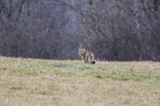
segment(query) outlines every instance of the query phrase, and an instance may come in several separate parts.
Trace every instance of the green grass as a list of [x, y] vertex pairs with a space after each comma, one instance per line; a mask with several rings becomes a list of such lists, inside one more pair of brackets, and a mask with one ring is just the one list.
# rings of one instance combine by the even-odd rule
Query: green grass
[[98, 62], [94, 65], [89, 65], [84, 63], [80, 61], [62, 61], [50, 60], [30, 59], [14, 58], [0, 57], [0, 106], [76, 106], [74, 105], [82, 106], [144, 106], [158, 106], [160, 103], [160, 62]]

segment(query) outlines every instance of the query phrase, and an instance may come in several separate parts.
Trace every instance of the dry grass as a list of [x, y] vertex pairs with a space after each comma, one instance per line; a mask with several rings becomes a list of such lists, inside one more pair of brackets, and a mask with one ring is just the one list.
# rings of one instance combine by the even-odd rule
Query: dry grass
[[95, 65], [86, 65], [79, 61], [61, 61], [41, 60], [37, 60], [16, 58], [12, 58], [0, 57], [0, 106], [63, 106], [125, 106], [158, 106], [160, 103], [160, 63], [152, 62], [99, 62]]

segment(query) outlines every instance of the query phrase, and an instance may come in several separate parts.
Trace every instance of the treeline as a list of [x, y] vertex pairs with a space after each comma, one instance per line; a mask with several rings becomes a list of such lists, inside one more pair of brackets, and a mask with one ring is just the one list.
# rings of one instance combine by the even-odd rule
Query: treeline
[[77, 59], [78, 57], [77, 53], [79, 47], [84, 47], [94, 52], [96, 56], [96, 58], [108, 60], [153, 60], [157, 61], [160, 60], [160, 0], [0, 0], [0, 55], [8, 56], [25, 57], [35, 58], [58, 59]]

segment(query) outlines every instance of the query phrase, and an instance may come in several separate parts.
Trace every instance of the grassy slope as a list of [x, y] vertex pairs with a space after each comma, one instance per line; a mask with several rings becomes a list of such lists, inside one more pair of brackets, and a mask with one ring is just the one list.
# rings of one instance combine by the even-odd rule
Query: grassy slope
[[115, 105], [122, 106], [120, 105], [133, 106], [137, 105], [142, 106], [142, 105], [149, 106], [158, 106], [160, 103], [160, 63], [150, 62], [99, 62], [95, 65], [90, 65], [84, 64], [80, 61], [61, 61], [37, 60], [16, 58], [12, 58], [0, 57], [0, 105], [11, 106], [44, 106], [48, 105], [57, 106], [73, 106], [77, 105], [82, 106], [113, 106]]

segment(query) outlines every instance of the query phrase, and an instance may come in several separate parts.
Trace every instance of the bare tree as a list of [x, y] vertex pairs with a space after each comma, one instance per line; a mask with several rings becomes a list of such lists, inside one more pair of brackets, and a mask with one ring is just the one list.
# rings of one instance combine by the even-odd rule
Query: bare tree
[[79, 47], [84, 47], [94, 52], [97, 58], [100, 58], [110, 60], [160, 60], [160, 16], [159, 12], [160, 2], [157, 0], [135, 0], [129, 1], [123, 0], [119, 1], [115, 0], [79, 0], [81, 1], [73, 0], [16, 0], [0, 0], [0, 55], [14, 56], [18, 57], [19, 56], [24, 57], [56, 59], [77, 59], [78, 57], [77, 52]]

